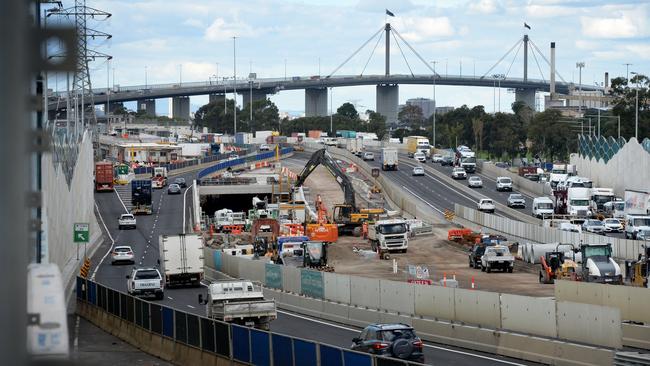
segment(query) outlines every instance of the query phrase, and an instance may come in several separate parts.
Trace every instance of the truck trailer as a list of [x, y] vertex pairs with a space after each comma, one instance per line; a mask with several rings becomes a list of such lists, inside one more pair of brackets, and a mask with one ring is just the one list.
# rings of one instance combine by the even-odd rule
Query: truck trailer
[[160, 262], [161, 270], [166, 286], [189, 284], [199, 286], [200, 282], [203, 278], [203, 240], [198, 234], [179, 234], [177, 235], [160, 235], [159, 240]]
[[145, 214], [149, 215], [152, 214], [152, 184], [151, 180], [132, 180], [131, 183], [131, 200], [132, 206], [131, 213], [135, 215], [136, 214]]
[[382, 148], [381, 163], [382, 161], [382, 170], [386, 171], [389, 170], [398, 170], [398, 153], [397, 149], [393, 148]]
[[95, 192], [110, 191], [114, 191], [114, 177], [113, 164], [109, 162], [95, 162]]

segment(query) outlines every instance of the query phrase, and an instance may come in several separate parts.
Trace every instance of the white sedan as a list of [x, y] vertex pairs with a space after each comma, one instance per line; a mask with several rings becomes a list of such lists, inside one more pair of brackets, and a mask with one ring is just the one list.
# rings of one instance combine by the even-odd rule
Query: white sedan
[[413, 168], [412, 176], [423, 176], [425, 175], [425, 171], [424, 171], [423, 167], [419, 166], [417, 166]]
[[624, 229], [623, 225], [619, 219], [613, 218], [606, 218], [603, 223], [605, 231], [606, 232], [622, 232]]
[[129, 246], [116, 246], [113, 250], [111, 254], [111, 265], [120, 262], [124, 262], [133, 264], [135, 263], [134, 258], [134, 254], [132, 248]]
[[470, 176], [468, 180], [468, 187], [473, 188], [482, 188], [483, 184], [482, 179], [478, 176]]
[[495, 212], [495, 205], [492, 199], [482, 199], [477, 203], [477, 207], [478, 211], [493, 213]]
[[443, 159], [443, 156], [440, 154], [433, 154], [432, 158], [432, 162], [437, 163], [441, 163]]

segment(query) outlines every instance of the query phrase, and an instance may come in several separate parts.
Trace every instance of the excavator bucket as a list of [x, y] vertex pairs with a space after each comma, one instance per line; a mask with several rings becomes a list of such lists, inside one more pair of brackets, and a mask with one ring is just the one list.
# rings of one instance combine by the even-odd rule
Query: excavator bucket
[[320, 241], [333, 243], [338, 240], [338, 226], [335, 224], [307, 224], [306, 233], [311, 241]]

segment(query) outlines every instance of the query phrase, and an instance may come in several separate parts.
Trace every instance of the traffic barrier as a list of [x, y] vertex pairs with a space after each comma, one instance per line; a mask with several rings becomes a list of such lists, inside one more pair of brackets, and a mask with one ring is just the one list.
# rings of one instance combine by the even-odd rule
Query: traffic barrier
[[91, 262], [89, 258], [87, 257], [85, 257], [84, 261], [81, 267], [80, 268], [79, 273], [81, 277], [86, 278], [88, 277], [89, 271], [91, 266]]
[[454, 220], [455, 216], [455, 214], [452, 210], [446, 209], [445, 208], [444, 215], [445, 219], [450, 222]]
[[[77, 300], [76, 313], [92, 323], [138, 348], [164, 360], [177, 364], [198, 365], [241, 365], [256, 364], [260, 365], [311, 364], [352, 366], [357, 365], [378, 365], [383, 364], [378, 357], [367, 353], [362, 353], [303, 339], [287, 336], [226, 323], [199, 316], [140, 299], [97, 284], [81, 277], [77, 277]], [[302, 297], [301, 306], [323, 310], [321, 301]], [[96, 290], [97, 296], [90, 295]]]

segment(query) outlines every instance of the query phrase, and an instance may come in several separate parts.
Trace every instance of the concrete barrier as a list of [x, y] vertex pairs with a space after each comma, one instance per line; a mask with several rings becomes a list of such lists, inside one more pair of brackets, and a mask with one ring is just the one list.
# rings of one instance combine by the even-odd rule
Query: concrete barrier
[[555, 300], [546, 298], [533, 298], [528, 296], [524, 296], [508, 294], [502, 294], [500, 299], [501, 309], [501, 324], [503, 328], [519, 332], [539, 335], [549, 337], [557, 337], [558, 333], [557, 330]]
[[481, 327], [501, 328], [500, 293], [461, 289], [457, 288], [454, 292], [455, 306], [455, 320], [460, 322], [479, 325]]
[[623, 323], [621, 327], [622, 333], [622, 340], [624, 345], [637, 348], [649, 350], [650, 348], [650, 325], [642, 325], [626, 323]]
[[375, 306], [381, 309], [397, 312], [399, 314], [404, 314], [411, 315], [415, 314], [414, 286], [408, 283], [386, 280], [380, 280], [380, 303]]
[[348, 304], [351, 302], [350, 281], [350, 276], [333, 273], [326, 272], [324, 273], [325, 291], [325, 298], [328, 300], [341, 303]]
[[435, 319], [441, 319], [452, 320], [456, 319], [454, 299], [455, 297], [454, 293], [455, 289], [451, 288], [435, 286], [415, 286], [415, 290], [414, 294], [415, 300], [415, 314]]
[[622, 348], [621, 318], [619, 309], [609, 307], [580, 303], [557, 301], [557, 329], [559, 338], [607, 347], [616, 348]]
[[380, 304], [380, 292], [379, 288], [380, 280], [355, 276], [350, 276], [350, 304], [370, 308], [377, 308]]

